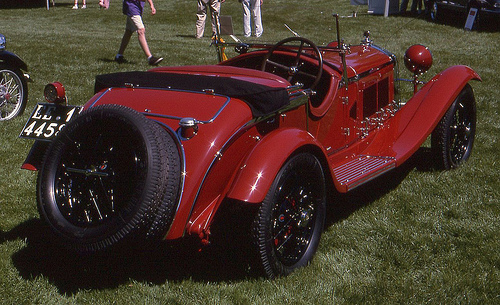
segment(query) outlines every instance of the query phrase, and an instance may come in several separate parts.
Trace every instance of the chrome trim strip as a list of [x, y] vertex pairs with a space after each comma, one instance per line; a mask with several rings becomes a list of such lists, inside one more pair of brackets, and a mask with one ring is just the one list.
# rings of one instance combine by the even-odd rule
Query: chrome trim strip
[[224, 154], [225, 150], [229, 147], [233, 140], [239, 138], [240, 133], [243, 133], [255, 124], [250, 124], [253, 120], [241, 126], [222, 146], [220, 150], [215, 155], [207, 169], [199, 185], [190, 210], [189, 215], [184, 226], [183, 236], [185, 235], [187, 226], [188, 226], [196, 204], [207, 177], [217, 162], [221, 159]]
[[108, 92], [113, 88], [108, 88], [103, 92], [102, 93], [102, 94], [97, 97], [95, 101], [90, 105], [89, 106], [88, 108], [90, 108], [94, 107], [95, 104]]
[[[221, 107], [212, 117], [212, 118], [206, 121], [202, 121], [195, 119], [197, 124], [207, 124], [211, 123], [219, 116], [222, 111], [229, 103], [231, 98], [229, 96], [217, 94], [212, 94], [211, 92], [210, 96], [217, 96], [221, 97], [226, 98], [225, 102]], [[176, 120], [180, 120], [184, 117], [181, 117], [166, 115], [144, 111], [145, 112], [139, 112], [144, 115], [154, 117], [170, 119]], [[185, 90], [163, 89], [155, 88], [141, 87], [141, 89], [159, 90], [164, 91], [168, 91], [187, 92], [200, 94], [204, 95], [207, 93], [202, 92]], [[110, 91], [114, 88], [122, 88], [120, 87], [110, 87], [103, 92], [88, 108], [94, 107], [94, 106], [106, 93]]]
[[[218, 117], [225, 107], [229, 104], [230, 100], [230, 97], [222, 95], [217, 95], [215, 96], [225, 97], [226, 101], [221, 107], [215, 114], [212, 118], [206, 121], [202, 121], [195, 119], [196, 124], [207, 124], [211, 123]], [[184, 117], [179, 117], [175, 116], [165, 115], [157, 113], [145, 112], [141, 113], [147, 116], [163, 118], [177, 120], [181, 121], [180, 120]]]
[[371, 69], [367, 71], [356, 75], [350, 78], [349, 78], [348, 82], [351, 83], [361, 80], [361, 79], [370, 75], [392, 64], [395, 64], [395, 62], [391, 59], [392, 60], [381, 65]]
[[350, 191], [364, 184], [369, 182], [382, 175], [390, 171], [395, 168], [396, 168], [396, 166], [395, 162], [391, 162], [388, 166], [381, 168], [364, 178], [352, 184], [347, 184], [347, 188], [349, 192]]

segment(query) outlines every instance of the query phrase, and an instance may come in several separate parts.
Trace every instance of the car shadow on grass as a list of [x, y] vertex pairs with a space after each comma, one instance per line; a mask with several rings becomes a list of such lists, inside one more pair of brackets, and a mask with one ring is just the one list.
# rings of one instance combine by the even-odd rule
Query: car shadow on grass
[[[160, 242], [136, 245], [123, 245], [103, 253], [91, 255], [76, 254], [57, 244], [50, 229], [44, 222], [37, 218], [30, 219], [7, 232], [0, 231], [0, 244], [16, 240], [26, 240], [26, 246], [12, 255], [12, 260], [21, 277], [28, 281], [42, 276], [55, 286], [61, 295], [72, 295], [81, 290], [114, 288], [135, 282], [160, 285], [168, 281], [181, 282], [188, 279], [199, 282], [232, 282], [259, 277], [259, 273], [249, 267], [251, 258], [249, 250], [250, 244], [249, 227], [257, 209], [255, 205], [235, 204], [235, 202], [226, 202], [218, 215], [212, 228], [214, 237], [211, 246], [201, 248], [195, 239], [186, 238], [180, 241]], [[411, 170], [432, 170], [429, 160], [428, 150], [422, 148], [404, 164], [391, 172], [362, 186], [347, 194], [336, 194], [336, 200], [328, 212], [326, 226], [330, 226], [348, 217], [358, 209], [369, 204], [398, 186]]]
[[357, 210], [377, 200], [399, 186], [402, 181], [407, 177], [410, 172], [414, 170], [426, 172], [431, 171], [435, 171], [436, 167], [433, 161], [431, 149], [427, 147], [422, 147], [404, 163], [393, 170], [380, 176], [369, 182], [347, 193], [340, 193], [336, 192], [331, 195], [330, 202], [327, 210], [327, 214], [325, 226], [327, 227], [332, 225], [347, 218]]
[[239, 264], [232, 253], [226, 253], [222, 246], [210, 246], [201, 250], [196, 242], [188, 238], [181, 241], [165, 242], [160, 241], [153, 244], [125, 245], [103, 253], [88, 255], [77, 254], [58, 245], [56, 241], [52, 239], [50, 229], [42, 220], [35, 218], [22, 223], [8, 232], [0, 232], [0, 244], [7, 241], [20, 240], [26, 240], [26, 246], [12, 255], [12, 260], [21, 277], [26, 280], [43, 277], [56, 286], [61, 295], [72, 295], [81, 290], [114, 288], [134, 281], [151, 284], [161, 284], [167, 281], [182, 281], [187, 279], [204, 282], [215, 282], [241, 280], [249, 276], [245, 266]]

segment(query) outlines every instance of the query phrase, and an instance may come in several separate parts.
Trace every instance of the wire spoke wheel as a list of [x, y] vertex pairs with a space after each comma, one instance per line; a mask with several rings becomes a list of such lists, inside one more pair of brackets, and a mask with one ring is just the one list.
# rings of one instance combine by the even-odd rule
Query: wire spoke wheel
[[[69, 143], [68, 149], [62, 154], [56, 175], [57, 179], [54, 186], [56, 194], [56, 201], [60, 211], [68, 221], [75, 225], [92, 227], [104, 223], [125, 207], [126, 199], [132, 196], [135, 187], [142, 187], [147, 165], [147, 152], [141, 138], [129, 131], [124, 130], [120, 131], [120, 126], [109, 122], [102, 122], [92, 125], [83, 133], [72, 138], [73, 143]], [[109, 131], [105, 134], [98, 134], [97, 138], [85, 136], [105, 129]], [[129, 141], [123, 141], [126, 137]]]
[[433, 152], [440, 168], [447, 169], [455, 168], [459, 166], [469, 158], [472, 151], [475, 136], [476, 126], [476, 106], [472, 88], [467, 84], [450, 107], [432, 134], [431, 140], [431, 144]]
[[467, 115], [471, 112], [468, 112], [464, 103], [458, 103], [452, 119], [452, 125], [450, 126], [449, 153], [449, 157], [452, 163], [458, 165], [464, 157], [468, 151], [470, 145], [473, 126], [470, 115]]
[[7, 68], [0, 66], [0, 121], [4, 120], [8, 120], [22, 114], [26, 105], [27, 85], [20, 71]]
[[295, 175], [287, 186], [286, 184], [280, 191], [280, 194], [273, 212], [273, 222], [272, 231], [273, 241], [277, 255], [284, 265], [292, 265], [300, 259], [309, 244], [313, 231], [314, 218], [316, 214], [313, 191], [313, 186], [309, 184], [304, 186], [297, 185], [301, 178]]
[[282, 167], [261, 206], [255, 219], [252, 231], [257, 251], [259, 269], [263, 269], [265, 275], [270, 278], [287, 275], [297, 268], [307, 265], [313, 257], [318, 245], [323, 228], [326, 205], [326, 195], [324, 174], [319, 160], [313, 155], [306, 153], [301, 153], [293, 157]]

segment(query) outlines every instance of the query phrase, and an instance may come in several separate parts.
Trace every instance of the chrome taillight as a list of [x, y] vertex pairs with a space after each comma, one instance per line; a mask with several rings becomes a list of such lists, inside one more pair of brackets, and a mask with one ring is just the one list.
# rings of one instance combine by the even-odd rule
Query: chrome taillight
[[62, 104], [67, 102], [67, 98], [66, 98], [64, 86], [59, 82], [52, 82], [54, 83], [47, 84], [44, 89], [44, 96], [47, 101], [51, 103]]

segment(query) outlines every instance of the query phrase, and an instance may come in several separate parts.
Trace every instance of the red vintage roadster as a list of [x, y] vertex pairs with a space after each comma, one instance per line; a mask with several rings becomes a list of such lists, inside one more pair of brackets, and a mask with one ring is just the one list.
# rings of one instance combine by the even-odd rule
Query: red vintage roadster
[[23, 169], [38, 170], [37, 197], [39, 212], [61, 242], [72, 249], [85, 252], [103, 250], [133, 239], [171, 240], [194, 236], [204, 243], [208, 243], [213, 223], [224, 203], [242, 203], [257, 207], [250, 230], [257, 259], [255, 263], [267, 277], [283, 276], [310, 262], [318, 246], [324, 223], [326, 207], [333, 195], [347, 192], [401, 165], [430, 137], [436, 165], [446, 170], [460, 165], [471, 155], [476, 125], [476, 109], [474, 96], [469, 81], [481, 78], [468, 66], [451, 66], [423, 85], [417, 77], [431, 67], [432, 55], [423, 45], [410, 46], [404, 58], [405, 64], [414, 74], [414, 94], [405, 104], [395, 100], [397, 61], [394, 55], [375, 45], [366, 32], [363, 43], [347, 47], [340, 39], [321, 47], [302, 37], [291, 37], [274, 44], [217, 43], [218, 50], [233, 46], [241, 54], [216, 65], [198, 66], [160, 67], [151, 70], [100, 75], [96, 77], [95, 94], [83, 107], [67, 106], [63, 86], [59, 83], [48, 84], [44, 92], [48, 103], [38, 105], [19, 136], [37, 139], [23, 165]]

